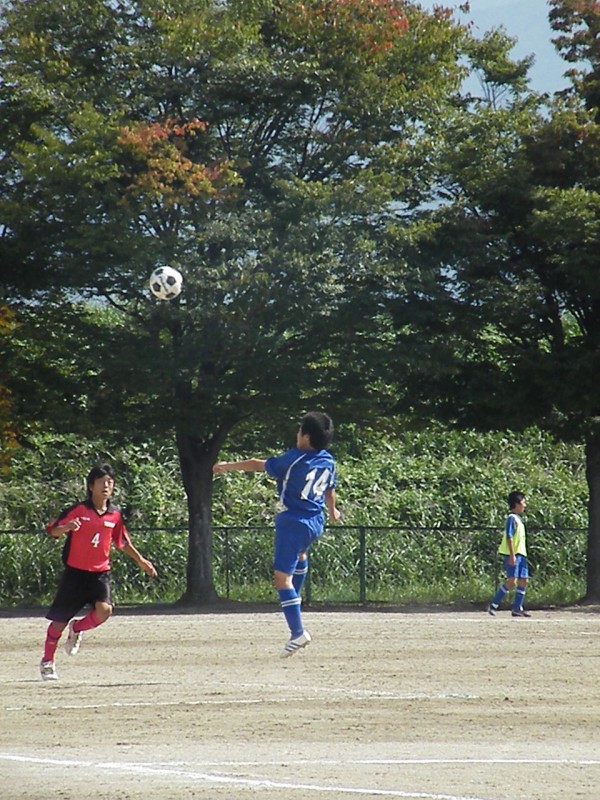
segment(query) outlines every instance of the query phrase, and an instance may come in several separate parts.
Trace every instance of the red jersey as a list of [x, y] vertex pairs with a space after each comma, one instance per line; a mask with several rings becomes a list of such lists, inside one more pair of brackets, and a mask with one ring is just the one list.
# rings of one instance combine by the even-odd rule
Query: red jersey
[[110, 570], [110, 551], [112, 543], [121, 550], [130, 540], [119, 508], [109, 503], [106, 513], [98, 513], [91, 501], [86, 500], [68, 508], [45, 527], [49, 534], [56, 526], [64, 524], [76, 518], [80, 518], [81, 526], [77, 531], [69, 531], [63, 550], [63, 562], [70, 567], [90, 572], [102, 572]]

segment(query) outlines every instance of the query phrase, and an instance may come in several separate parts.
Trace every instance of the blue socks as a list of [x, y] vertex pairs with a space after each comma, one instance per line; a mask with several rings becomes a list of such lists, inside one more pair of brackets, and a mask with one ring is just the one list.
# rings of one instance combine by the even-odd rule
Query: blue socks
[[491, 602], [492, 606], [498, 607], [508, 592], [509, 591], [504, 582], [499, 588], [493, 598]]
[[279, 601], [287, 623], [291, 633], [291, 638], [295, 638], [303, 633], [303, 627], [301, 615], [301, 591], [308, 572], [308, 558], [298, 561], [292, 577], [292, 589], [282, 589], [278, 590]]
[[307, 558], [303, 560], [298, 560], [295, 570], [292, 577], [292, 584], [298, 595], [300, 594], [308, 572], [308, 560]]
[[295, 588], [291, 589], [279, 589], [278, 594], [281, 607], [291, 633], [291, 638], [295, 638], [303, 633], [303, 626], [301, 616], [301, 599]]
[[[526, 587], [517, 586], [516, 588], [514, 600], [512, 608], [513, 611], [518, 611], [523, 609], [525, 595], [526, 593]], [[493, 598], [491, 604], [494, 608], [498, 607], [508, 592], [509, 591], [504, 583], [499, 588]]]
[[512, 610], [514, 611], [518, 611], [523, 609], [524, 600], [526, 592], [526, 587], [517, 587], [516, 591], [513, 605]]

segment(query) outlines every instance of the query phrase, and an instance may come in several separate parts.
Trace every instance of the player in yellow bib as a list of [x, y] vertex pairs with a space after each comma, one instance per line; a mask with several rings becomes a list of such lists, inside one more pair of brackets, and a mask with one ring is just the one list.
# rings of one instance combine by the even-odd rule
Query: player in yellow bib
[[526, 507], [526, 496], [521, 492], [514, 491], [508, 495], [509, 514], [506, 520], [505, 531], [497, 552], [503, 557], [507, 578], [499, 588], [486, 609], [490, 615], [495, 616], [501, 602], [510, 591], [517, 584], [512, 610], [512, 617], [530, 617], [531, 615], [523, 608], [528, 580], [528, 569], [525, 526], [521, 516]]

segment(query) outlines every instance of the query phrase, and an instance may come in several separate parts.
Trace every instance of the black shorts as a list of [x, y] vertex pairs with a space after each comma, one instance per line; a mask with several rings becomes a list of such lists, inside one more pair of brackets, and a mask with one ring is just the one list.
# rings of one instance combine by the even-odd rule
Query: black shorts
[[46, 615], [47, 619], [59, 622], [67, 622], [74, 616], [87, 604], [94, 606], [96, 602], [104, 602], [112, 605], [111, 571], [97, 572], [84, 571], [67, 566], [64, 572], [54, 599]]

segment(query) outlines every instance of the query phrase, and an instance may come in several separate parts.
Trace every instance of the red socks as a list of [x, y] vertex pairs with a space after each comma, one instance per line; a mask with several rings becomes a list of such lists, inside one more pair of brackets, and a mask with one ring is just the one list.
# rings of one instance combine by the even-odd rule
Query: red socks
[[[43, 661], [54, 661], [55, 653], [61, 636], [67, 624], [62, 623], [50, 622], [47, 630], [44, 648]], [[96, 614], [95, 610], [91, 610], [86, 616], [74, 622], [73, 629], [76, 633], [89, 630], [98, 627], [101, 623]]]
[[89, 630], [98, 627], [101, 623], [96, 614], [95, 610], [91, 610], [86, 616], [76, 621], [73, 625], [73, 630], [77, 633]]
[[63, 624], [61, 628], [56, 627], [57, 623], [51, 622], [48, 627], [44, 647], [43, 661], [54, 661], [54, 657], [59, 640], [66, 625]]

